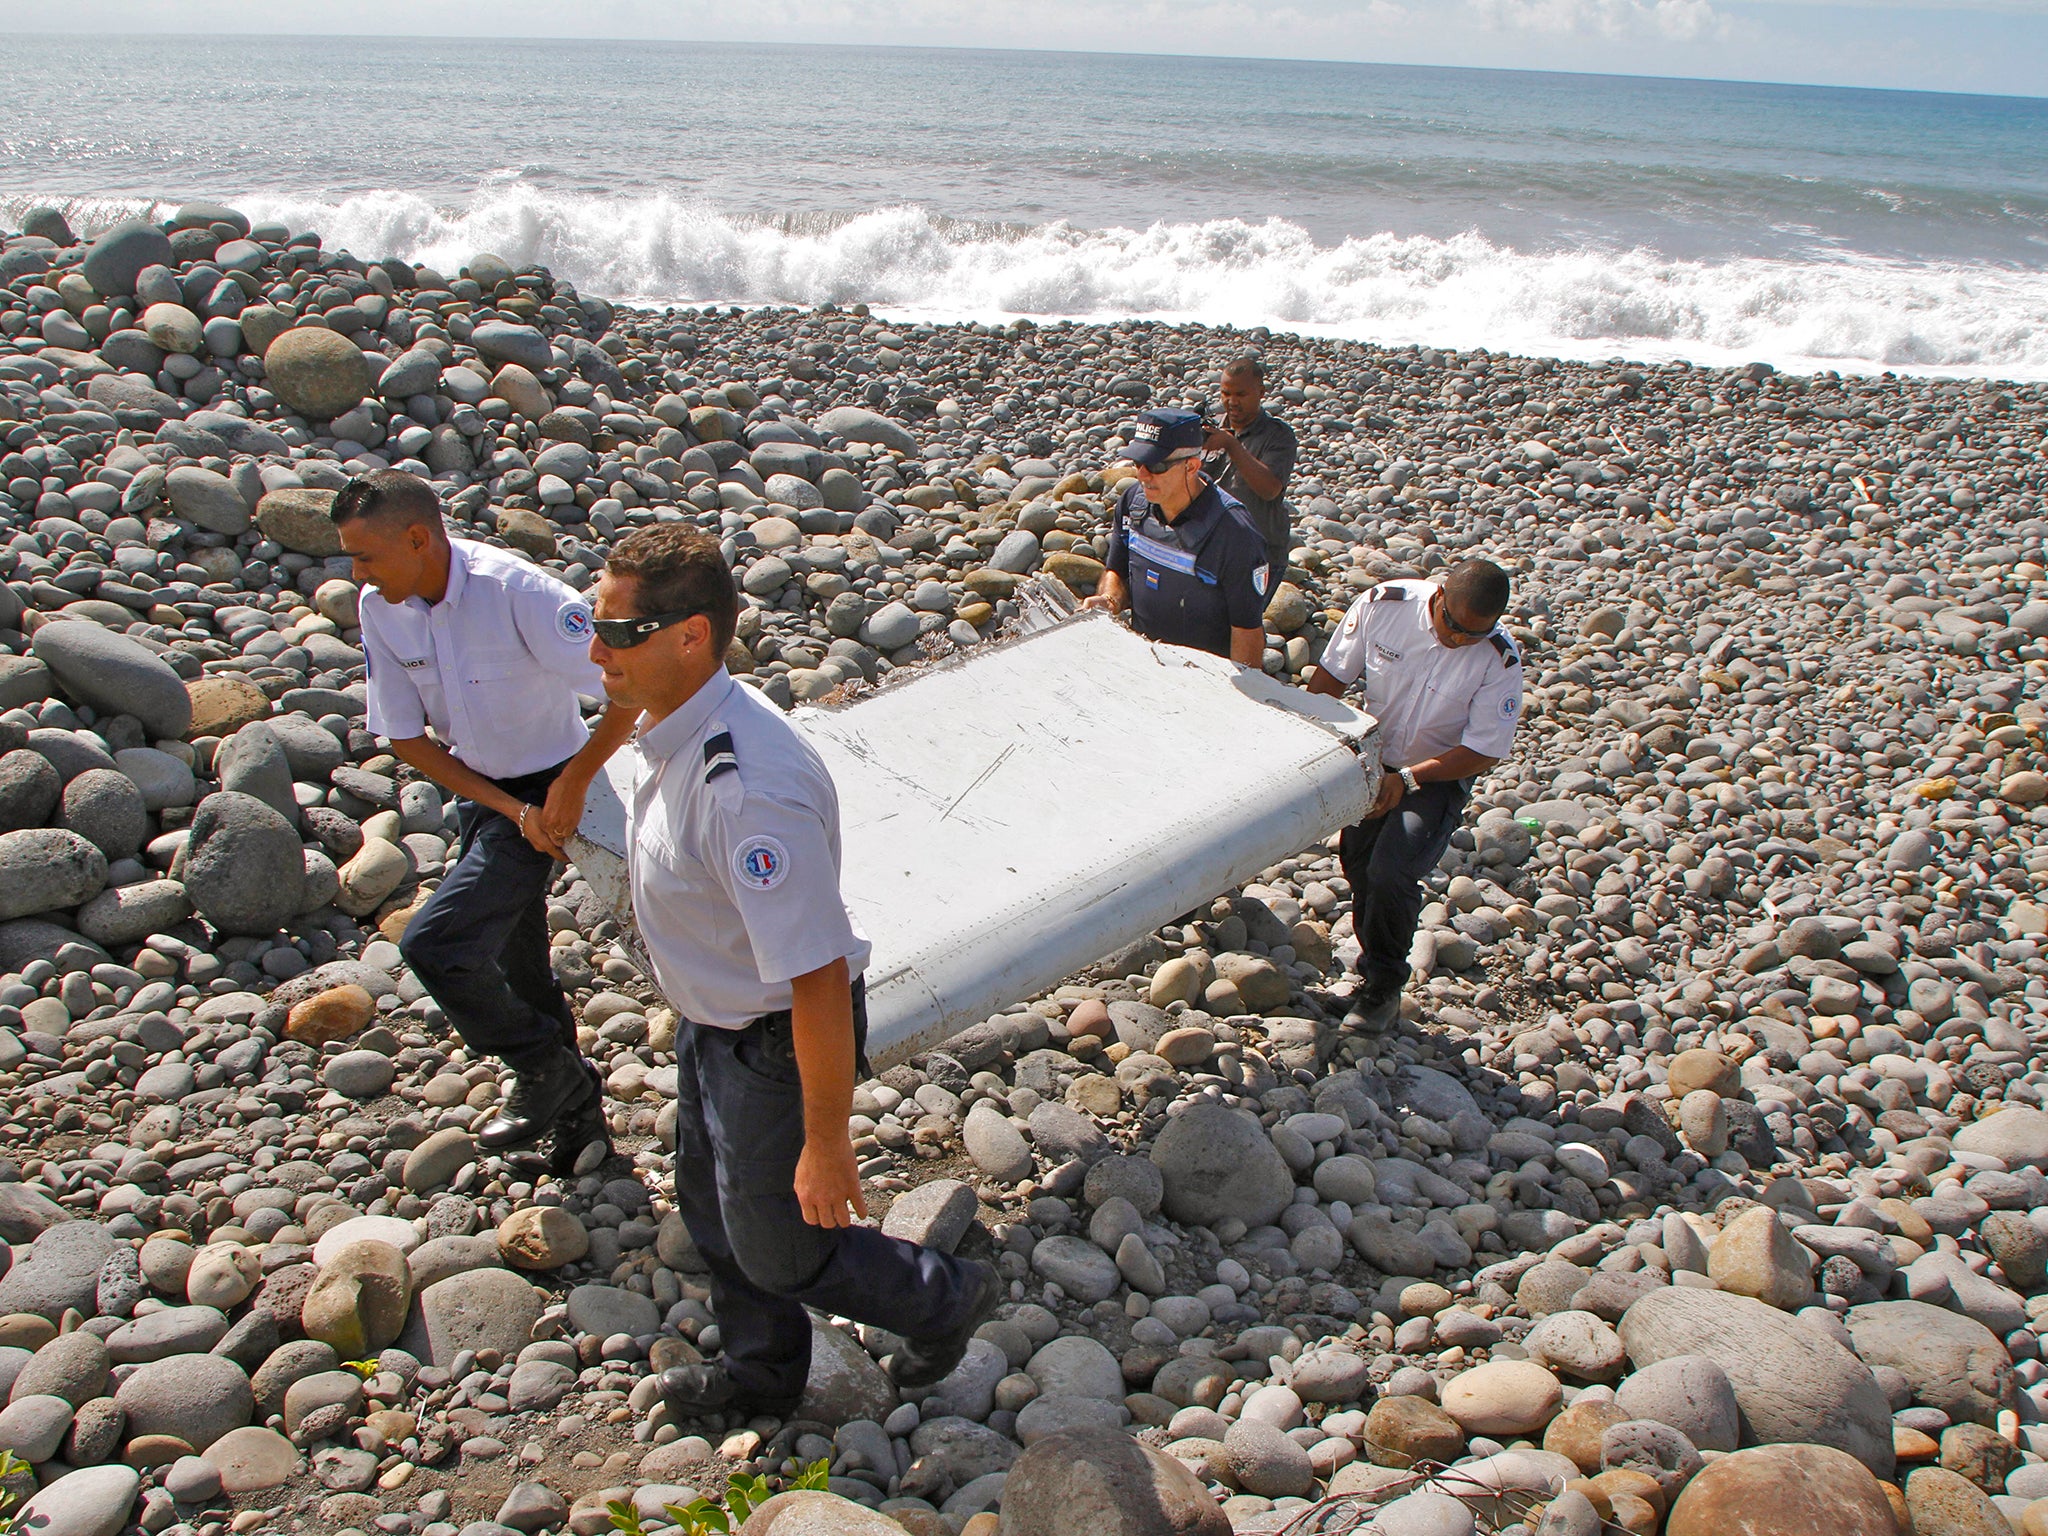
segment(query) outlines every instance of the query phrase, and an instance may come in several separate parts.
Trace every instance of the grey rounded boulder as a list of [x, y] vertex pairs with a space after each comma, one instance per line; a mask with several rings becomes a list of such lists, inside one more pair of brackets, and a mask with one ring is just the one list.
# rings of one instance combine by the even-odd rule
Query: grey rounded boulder
[[233, 483], [226, 476], [198, 466], [184, 465], [171, 470], [166, 479], [166, 491], [174, 515], [208, 531], [228, 536], [237, 536], [249, 527], [251, 510]]
[[144, 1364], [125, 1379], [115, 1394], [116, 1404], [126, 1413], [129, 1437], [147, 1434], [172, 1434], [202, 1452], [222, 1436], [249, 1423], [255, 1411], [254, 1395], [249, 1378], [239, 1365], [219, 1355], [177, 1355]]
[[95, 291], [107, 298], [133, 294], [136, 280], [145, 268], [155, 265], [173, 265], [175, 260], [170, 238], [154, 225], [141, 220], [125, 220], [110, 227], [94, 240], [83, 261], [82, 272]]
[[1733, 1389], [1740, 1410], [1745, 1444], [1812, 1443], [1832, 1446], [1855, 1457], [1882, 1479], [1891, 1477], [1894, 1465], [1890, 1403], [1866, 1364], [1841, 1345], [1773, 1307], [1744, 1296], [1687, 1287], [1667, 1287], [1650, 1292], [1628, 1308], [1618, 1329], [1632, 1362], [1639, 1369], [1679, 1355], [1705, 1356], [1721, 1367]]
[[171, 221], [176, 229], [208, 228], [214, 225], [224, 225], [246, 238], [251, 228], [249, 217], [238, 210], [219, 203], [207, 201], [192, 201], [179, 206]]
[[161, 878], [103, 890], [80, 908], [76, 917], [81, 934], [110, 950], [137, 943], [154, 933], [165, 932], [192, 914], [192, 904], [184, 886], [176, 881]]
[[1028, 1448], [1011, 1467], [1003, 1487], [998, 1536], [1230, 1536], [1233, 1523], [1186, 1464], [1118, 1433], [1068, 1429], [1048, 1435]]
[[1916, 1401], [1948, 1414], [1952, 1420], [1993, 1426], [2000, 1409], [2015, 1406], [2017, 1389], [2007, 1346], [1987, 1326], [1971, 1318], [1919, 1300], [1876, 1302], [1852, 1308], [1844, 1317], [1859, 1356], [1868, 1366], [1889, 1366], [1902, 1372], [1912, 1384]]
[[10, 1395], [15, 1398], [39, 1394], [58, 1397], [78, 1407], [106, 1393], [111, 1361], [107, 1345], [92, 1334], [79, 1331], [62, 1335], [43, 1345], [17, 1375]]
[[1288, 1166], [1254, 1116], [1218, 1103], [1202, 1101], [1171, 1119], [1150, 1153], [1164, 1184], [1164, 1211], [1178, 1221], [1207, 1226], [1232, 1217], [1251, 1227], [1269, 1224], [1292, 1201], [1294, 1185]]
[[516, 363], [535, 372], [554, 366], [552, 348], [546, 336], [534, 327], [501, 321], [490, 321], [476, 327], [471, 337], [471, 343], [482, 356], [493, 363]]
[[27, 1260], [19, 1263], [0, 1280], [0, 1314], [32, 1313], [56, 1323], [71, 1307], [87, 1313], [95, 1310], [98, 1278], [116, 1241], [96, 1222], [60, 1220], [34, 1240]]
[[202, 800], [194, 816], [180, 876], [200, 915], [228, 933], [256, 935], [273, 933], [297, 914], [304, 890], [305, 866], [297, 833], [278, 812], [254, 796], [222, 790]]
[[1643, 1368], [1622, 1382], [1616, 1393], [1616, 1405], [1633, 1419], [1654, 1421], [1678, 1430], [1697, 1449], [1724, 1452], [1737, 1450], [1740, 1440], [1740, 1409], [1726, 1373], [1712, 1359], [1679, 1354]]
[[134, 856], [139, 851], [151, 827], [141, 790], [127, 774], [117, 770], [90, 769], [72, 779], [63, 789], [58, 825], [87, 839], [110, 860]]
[[30, 645], [35, 657], [44, 662], [68, 696], [104, 714], [128, 714], [137, 719], [152, 738], [181, 738], [192, 723], [191, 701], [184, 682], [166, 661], [136, 640], [89, 622], [68, 619], [41, 626]]
[[61, 776], [42, 754], [25, 748], [18, 748], [0, 756], [0, 833], [41, 826], [55, 807], [63, 787]]
[[902, 423], [864, 408], [849, 405], [834, 408], [823, 413], [814, 423], [819, 431], [837, 436], [848, 442], [863, 442], [914, 455], [919, 451], [916, 438]]
[[115, 1536], [126, 1524], [140, 1490], [140, 1473], [124, 1464], [81, 1468], [48, 1484], [21, 1506], [14, 1516], [17, 1528], [44, 1536]]
[[56, 828], [36, 828], [0, 834], [0, 922], [75, 907], [93, 898], [105, 886], [108, 870], [106, 856], [91, 842], [74, 832]]

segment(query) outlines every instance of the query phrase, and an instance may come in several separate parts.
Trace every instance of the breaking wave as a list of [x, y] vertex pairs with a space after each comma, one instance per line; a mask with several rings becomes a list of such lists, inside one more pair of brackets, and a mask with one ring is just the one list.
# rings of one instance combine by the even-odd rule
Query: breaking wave
[[586, 292], [633, 303], [758, 305], [864, 301], [880, 312], [917, 318], [1143, 318], [1276, 328], [1395, 344], [1419, 343], [1587, 358], [1686, 359], [1715, 365], [1760, 358], [1783, 367], [2048, 378], [2048, 271], [2011, 265], [1909, 263], [1858, 256], [1681, 261], [1644, 248], [1519, 251], [1471, 233], [1445, 238], [1374, 234], [1321, 245], [1296, 224], [1228, 219], [1097, 230], [1056, 222], [1033, 227], [957, 224], [910, 205], [847, 215], [740, 216], [668, 196], [564, 195], [513, 185], [490, 187], [456, 210], [398, 190], [324, 198], [253, 195], [235, 200], [253, 215], [312, 230], [364, 257], [397, 255], [452, 270], [478, 250], [548, 266]]

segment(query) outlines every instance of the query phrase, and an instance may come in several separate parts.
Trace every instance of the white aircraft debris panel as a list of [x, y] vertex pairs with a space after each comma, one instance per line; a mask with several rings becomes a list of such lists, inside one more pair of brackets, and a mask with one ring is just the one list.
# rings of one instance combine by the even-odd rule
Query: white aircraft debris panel
[[[868, 972], [869, 1053], [879, 1066], [915, 1053], [1058, 981], [1360, 818], [1378, 790], [1378, 726], [1368, 715], [1203, 653], [1146, 641], [1102, 615], [1084, 614], [1011, 641], [980, 648], [839, 707], [801, 707], [791, 717], [821, 753], [838, 787], [844, 836], [843, 896], [874, 949]], [[623, 807], [602, 779], [590, 796], [576, 861], [599, 893], [625, 910]], [[612, 772], [629, 774], [632, 754], [619, 754]]]

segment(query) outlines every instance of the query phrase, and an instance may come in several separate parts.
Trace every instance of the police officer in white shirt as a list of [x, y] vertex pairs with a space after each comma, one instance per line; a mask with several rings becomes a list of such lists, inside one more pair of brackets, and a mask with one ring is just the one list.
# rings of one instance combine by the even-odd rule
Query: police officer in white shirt
[[479, 1128], [478, 1145], [491, 1153], [516, 1150], [552, 1136], [552, 1163], [558, 1175], [601, 1160], [609, 1148], [598, 1075], [577, 1051], [573, 1015], [551, 968], [544, 901], [564, 839], [580, 820], [585, 791], [600, 766], [631, 730], [631, 712], [609, 710], [594, 733], [584, 725], [577, 694], [599, 692], [601, 675], [589, 658], [590, 608], [576, 590], [509, 551], [447, 536], [432, 485], [402, 471], [382, 471], [353, 480], [336, 496], [331, 515], [363, 591], [359, 615], [368, 670], [367, 728], [389, 739], [394, 755], [459, 797], [460, 855], [408, 927], [399, 947], [408, 964], [471, 1050], [504, 1059], [513, 1078], [502, 1108]]
[[1357, 597], [1308, 680], [1308, 691], [1337, 696], [1364, 677], [1366, 710], [1381, 722], [1384, 775], [1378, 799], [1365, 820], [1341, 833], [1338, 857], [1351, 889], [1362, 985], [1346, 1024], [1377, 1030], [1393, 1022], [1409, 972], [1408, 954], [1422, 906], [1422, 882], [1443, 857], [1476, 778], [1508, 755], [1523, 701], [1522, 655], [1498, 624], [1511, 595], [1507, 574], [1488, 560], [1468, 559], [1450, 568], [1442, 582], [1392, 579]]
[[856, 1074], [864, 1071], [865, 1009], [860, 975], [870, 952], [841, 901], [839, 814], [835, 788], [818, 754], [769, 702], [729, 677], [722, 664], [737, 621], [737, 590], [715, 539], [675, 524], [635, 530], [615, 545], [596, 591], [593, 655], [614, 705], [643, 712], [635, 742], [639, 774], [629, 797], [629, 859], [634, 915], [661, 988], [683, 1021], [678, 1031], [677, 1205], [710, 1272], [724, 1360], [673, 1367], [662, 1374], [661, 1391], [679, 1416], [792, 1412], [808, 1375], [812, 1333], [805, 1306], [884, 1328], [905, 1340], [889, 1364], [900, 1386], [930, 1386], [949, 1373], [1004, 1290], [994, 1270], [854, 1224], [866, 1212], [847, 1124]]

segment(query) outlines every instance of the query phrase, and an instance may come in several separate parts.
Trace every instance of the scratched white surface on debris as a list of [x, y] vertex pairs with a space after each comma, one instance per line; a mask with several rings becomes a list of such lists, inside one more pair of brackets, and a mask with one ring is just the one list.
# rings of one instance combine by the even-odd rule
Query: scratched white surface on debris
[[[878, 1065], [903, 1057], [1044, 988], [1359, 818], [1377, 789], [1377, 727], [1367, 715], [1201, 653], [1150, 643], [1102, 616], [1084, 615], [1035, 634], [980, 649], [838, 708], [803, 707], [791, 716], [825, 758], [841, 797], [846, 902], [875, 947], [868, 971], [871, 1055]], [[577, 863], [599, 892], [624, 910], [623, 808], [611, 784], [599, 783], [590, 796]], [[630, 774], [631, 754], [620, 754], [610, 772]]]

